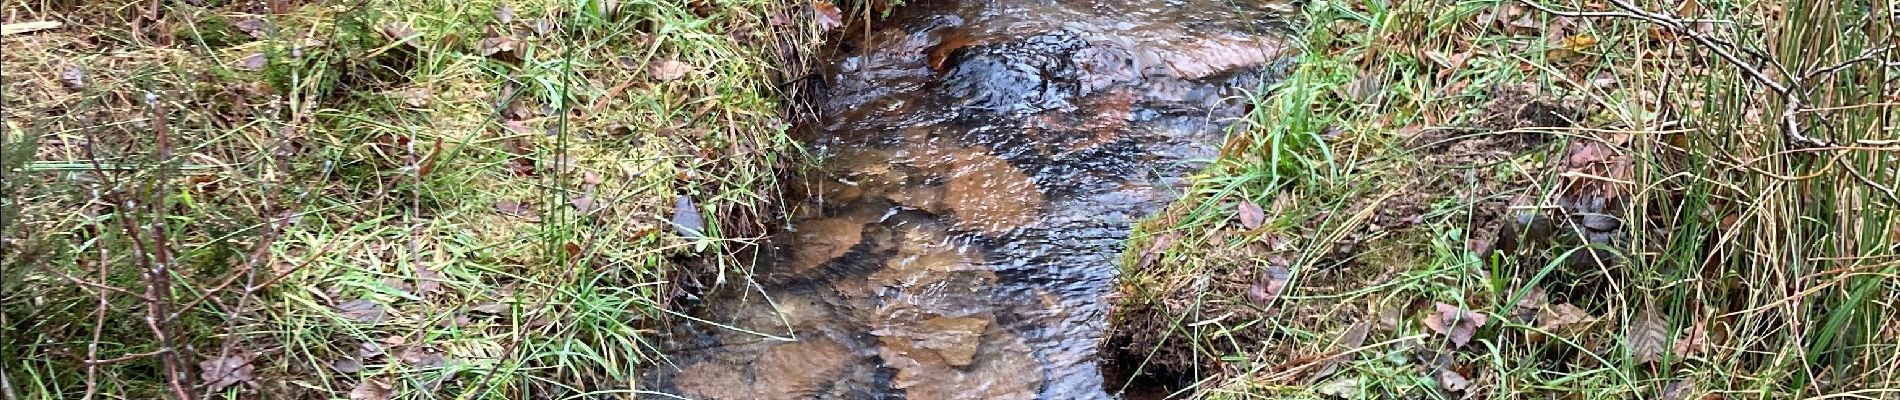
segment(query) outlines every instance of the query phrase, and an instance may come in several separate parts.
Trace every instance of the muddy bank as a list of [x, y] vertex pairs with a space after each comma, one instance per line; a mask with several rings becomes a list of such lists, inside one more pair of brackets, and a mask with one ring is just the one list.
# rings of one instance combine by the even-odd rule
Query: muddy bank
[[776, 236], [756, 267], [755, 281], [707, 296], [696, 322], [678, 328], [672, 362], [645, 377], [656, 389], [681, 396], [714, 399], [843, 398], [976, 399], [1108, 398], [1097, 359], [1120, 255], [1131, 224], [1175, 199], [1187, 176], [1216, 154], [1225, 130], [1246, 112], [1240, 96], [1274, 79], [1284, 54], [1274, 7], [1199, 1], [1154, 4], [1119, 1], [1072, 2], [1014, 1], [911, 4], [867, 33], [846, 38], [826, 69], [825, 121], [808, 145], [828, 161], [806, 181], [803, 199], [792, 206], [790, 229]]

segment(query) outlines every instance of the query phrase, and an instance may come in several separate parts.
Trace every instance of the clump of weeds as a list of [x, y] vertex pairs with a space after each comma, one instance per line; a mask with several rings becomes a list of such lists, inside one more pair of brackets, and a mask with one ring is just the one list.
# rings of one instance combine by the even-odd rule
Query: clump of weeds
[[12, 2], [5, 5], [4, 140], [0, 140], [5, 256], [0, 292], [0, 387], [6, 398], [552, 398], [588, 393], [638, 393], [636, 370], [663, 360], [655, 341], [683, 299], [748, 272], [729, 258], [763, 234], [779, 196], [779, 177], [802, 157], [786, 130], [801, 117], [792, 104], [821, 31], [812, 4], [767, 1], [555, 2], [533, 0], [269, 2]]
[[1177, 398], [1585, 398], [1884, 397], [1897, 383], [1893, 298], [1900, 230], [1895, 120], [1900, 53], [1896, 53], [1894, 5], [1880, 2], [1632, 1], [1581, 3], [1504, 0], [1468, 2], [1310, 2], [1295, 38], [1302, 49], [1295, 72], [1258, 95], [1251, 124], [1230, 136], [1225, 153], [1171, 210], [1143, 223], [1125, 259], [1124, 284], [1114, 320], [1118, 369], [1168, 379]]

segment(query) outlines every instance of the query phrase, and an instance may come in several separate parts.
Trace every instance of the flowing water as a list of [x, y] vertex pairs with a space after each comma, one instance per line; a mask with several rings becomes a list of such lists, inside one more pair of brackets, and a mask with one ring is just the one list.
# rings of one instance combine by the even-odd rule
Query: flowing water
[[648, 376], [658, 390], [693, 399], [1095, 399], [1115, 397], [1117, 388], [1106, 388], [1098, 357], [1122, 247], [1132, 223], [1176, 198], [1186, 177], [1216, 155], [1225, 130], [1245, 115], [1245, 93], [1261, 89], [1284, 57], [1275, 3], [1186, 0], [1148, 1], [965, 0], [915, 2], [843, 43], [825, 73], [824, 123], [808, 146], [825, 158], [824, 171], [813, 175], [792, 212], [791, 230], [777, 235], [756, 270], [756, 284], [709, 298], [697, 315], [708, 321], [683, 327], [669, 365]]

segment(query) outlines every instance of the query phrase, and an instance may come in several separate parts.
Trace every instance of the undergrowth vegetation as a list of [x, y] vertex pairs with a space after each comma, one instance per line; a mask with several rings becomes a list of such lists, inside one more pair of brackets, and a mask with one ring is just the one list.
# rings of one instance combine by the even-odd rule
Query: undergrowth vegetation
[[1900, 298], [1900, 219], [1895, 187], [1900, 180], [1900, 58], [1894, 34], [1900, 15], [1891, 2], [1672, 0], [1579, 2], [1524, 0], [1404, 2], [1312, 1], [1296, 39], [1302, 51], [1289, 78], [1260, 94], [1250, 122], [1233, 133], [1221, 158], [1170, 211], [1145, 222], [1129, 248], [1112, 346], [1152, 381], [1173, 383], [1181, 396], [1212, 398], [1890, 398], [1900, 386], [1900, 338], [1893, 301]]
[[9, 2], [4, 6], [4, 275], [0, 283], [0, 385], [7, 400], [82, 398], [549, 398], [638, 392], [637, 372], [664, 356], [655, 335], [676, 314], [672, 303], [741, 273], [726, 255], [762, 235], [779, 195], [778, 178], [801, 157], [787, 130], [803, 114], [791, 106], [820, 31], [811, 3], [768, 0], [696, 1], [384, 0], [270, 2], [181, 1]]

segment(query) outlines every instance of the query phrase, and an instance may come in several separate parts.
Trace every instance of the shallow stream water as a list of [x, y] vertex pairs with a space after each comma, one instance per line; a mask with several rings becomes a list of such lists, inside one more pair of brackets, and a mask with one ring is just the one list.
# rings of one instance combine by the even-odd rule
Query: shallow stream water
[[658, 390], [692, 399], [1103, 399], [1116, 397], [1120, 387], [1106, 387], [1099, 356], [1122, 247], [1133, 222], [1160, 209], [1185, 188], [1185, 178], [1218, 153], [1223, 134], [1246, 114], [1245, 94], [1263, 89], [1285, 57], [1277, 2], [1141, 1], [964, 0], [914, 2], [842, 43], [826, 69], [822, 124], [808, 146], [825, 158], [823, 172], [812, 175], [792, 210], [791, 230], [776, 235], [756, 269], [756, 281], [706, 299], [697, 315], [709, 322], [682, 327], [668, 365], [647, 376]]

